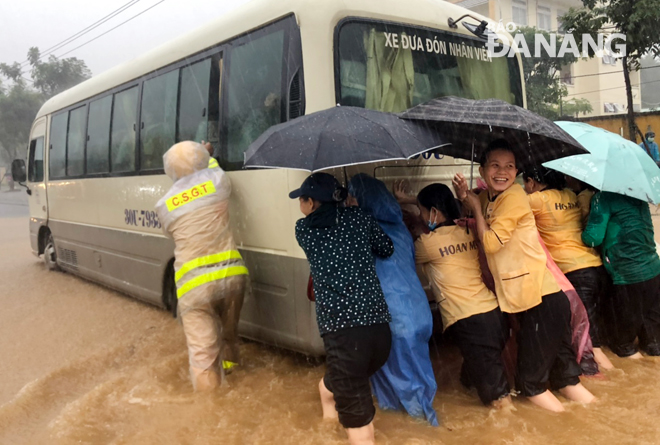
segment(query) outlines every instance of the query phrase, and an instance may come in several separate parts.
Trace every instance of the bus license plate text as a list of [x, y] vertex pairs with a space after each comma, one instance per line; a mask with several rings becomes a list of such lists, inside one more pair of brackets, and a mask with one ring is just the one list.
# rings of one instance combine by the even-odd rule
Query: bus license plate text
[[128, 225], [144, 227], [151, 228], [161, 228], [161, 224], [157, 215], [155, 211], [127, 209], [124, 210], [125, 216], [125, 224]]

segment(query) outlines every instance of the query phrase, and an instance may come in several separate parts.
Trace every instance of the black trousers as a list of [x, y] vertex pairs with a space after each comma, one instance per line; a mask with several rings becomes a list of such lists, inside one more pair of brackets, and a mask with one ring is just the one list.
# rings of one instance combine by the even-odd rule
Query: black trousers
[[597, 267], [591, 267], [577, 270], [565, 274], [566, 278], [570, 281], [584, 305], [587, 312], [590, 326], [589, 332], [592, 341], [593, 347], [601, 347], [603, 342], [599, 327], [602, 322], [601, 317], [601, 312], [604, 292], [606, 291], [608, 278], [604, 267], [601, 266]]
[[327, 389], [333, 393], [340, 423], [345, 428], [359, 428], [367, 425], [372, 421], [375, 414], [369, 378], [373, 374], [385, 364], [389, 356], [391, 345], [391, 332], [388, 323], [348, 328], [326, 334], [322, 337], [326, 353], [326, 373], [324, 377], [324, 383]]
[[624, 285], [612, 285], [611, 299], [605, 304], [606, 312], [606, 321], [608, 325], [608, 344], [613, 352], [622, 358], [635, 354], [638, 350], [634, 343], [637, 337], [639, 341], [639, 347], [650, 355], [660, 355], [660, 274], [652, 279], [639, 283]]
[[516, 381], [516, 388], [523, 395], [529, 397], [541, 394], [548, 389], [548, 382], [554, 391], [570, 385], [575, 385], [579, 383], [579, 377], [582, 373], [581, 369], [576, 360], [575, 353], [572, 346], [570, 321], [571, 317], [570, 304], [565, 294], [561, 291], [556, 293], [543, 296], [540, 304], [526, 311], [516, 314], [520, 327], [517, 336], [518, 349]]
[[509, 335], [509, 328], [507, 320], [498, 307], [497, 308], [488, 312], [474, 315], [456, 322], [447, 329], [447, 333], [452, 337], [459, 348], [463, 357], [463, 363], [461, 371], [461, 380], [467, 386], [474, 385], [481, 401], [486, 405], [507, 395], [510, 391], [502, 358], [502, 353]]

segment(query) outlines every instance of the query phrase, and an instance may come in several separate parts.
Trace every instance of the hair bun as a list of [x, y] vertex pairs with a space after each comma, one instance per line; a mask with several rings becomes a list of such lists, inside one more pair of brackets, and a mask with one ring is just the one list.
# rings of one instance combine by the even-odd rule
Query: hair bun
[[334, 190], [332, 197], [335, 202], [343, 202], [348, 196], [348, 190], [344, 187], [340, 187]]

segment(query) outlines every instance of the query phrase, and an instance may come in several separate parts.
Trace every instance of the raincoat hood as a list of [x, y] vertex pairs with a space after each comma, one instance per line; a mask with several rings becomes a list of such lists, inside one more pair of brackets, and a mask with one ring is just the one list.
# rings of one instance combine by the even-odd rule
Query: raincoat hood
[[356, 198], [360, 207], [365, 211], [373, 216], [378, 222], [397, 223], [401, 222], [403, 217], [401, 209], [395, 198], [388, 190], [383, 182], [366, 174], [360, 173], [352, 178], [349, 183], [349, 193]]
[[184, 177], [205, 169], [208, 167], [210, 155], [204, 146], [196, 142], [190, 141], [182, 141], [172, 146], [163, 156], [163, 162], [165, 173], [175, 182]]

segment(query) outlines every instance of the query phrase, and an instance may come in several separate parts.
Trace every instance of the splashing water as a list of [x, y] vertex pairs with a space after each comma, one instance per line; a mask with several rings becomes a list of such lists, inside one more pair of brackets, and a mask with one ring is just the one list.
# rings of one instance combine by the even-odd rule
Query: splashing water
[[[165, 312], [67, 274], [47, 271], [30, 253], [25, 218], [0, 219], [0, 243], [6, 255], [0, 257], [3, 309], [0, 313], [0, 376], [0, 444], [72, 444], [76, 443], [139, 444], [219, 443], [234, 444], [345, 444], [345, 433], [337, 424], [323, 422], [316, 387], [325, 367], [311, 365], [299, 356], [245, 341], [241, 348], [245, 364], [230, 374], [222, 388], [210, 394], [193, 393], [188, 375], [186, 345], [180, 325]], [[458, 381], [460, 358], [454, 348], [444, 347], [439, 351], [432, 347], [438, 390], [434, 404], [443, 425], [434, 429], [401, 413], [379, 411], [375, 417], [376, 441], [386, 444], [501, 443], [521, 444], [626, 443], [646, 444], [657, 443], [660, 432], [656, 416], [660, 409], [660, 358], [631, 362], [609, 356], [619, 369], [606, 373], [606, 380], [583, 379], [584, 384], [601, 400], [590, 406], [566, 402], [567, 413], [549, 414], [517, 397], [515, 413], [497, 412], [482, 406], [475, 393], [463, 389]]]

